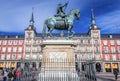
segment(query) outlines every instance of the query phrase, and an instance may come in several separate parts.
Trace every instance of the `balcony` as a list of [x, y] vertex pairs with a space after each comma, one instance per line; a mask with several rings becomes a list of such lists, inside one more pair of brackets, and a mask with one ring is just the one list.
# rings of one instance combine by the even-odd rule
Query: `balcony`
[[102, 54], [117, 54], [119, 52], [108, 52], [102, 51]]
[[41, 52], [37, 51], [32, 50], [32, 53], [39, 53]]
[[31, 45], [31, 43], [25, 43], [25, 45]]
[[41, 44], [38, 43], [33, 43], [33, 46], [37, 46]]
[[110, 61], [115, 62], [120, 62], [120, 59], [112, 60], [114, 59], [106, 59], [108, 60], [104, 59], [102, 61], [112, 62]]
[[25, 50], [25, 52], [30, 53], [32, 51], [28, 50]]

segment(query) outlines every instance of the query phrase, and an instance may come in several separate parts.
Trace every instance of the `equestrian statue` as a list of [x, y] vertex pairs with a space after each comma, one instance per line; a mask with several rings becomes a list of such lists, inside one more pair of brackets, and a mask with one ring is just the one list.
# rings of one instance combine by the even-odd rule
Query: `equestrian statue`
[[[57, 10], [57, 14], [53, 15], [55, 16], [50, 17], [45, 20], [43, 29], [42, 34], [42, 36], [43, 38], [47, 36], [54, 37], [52, 36], [52, 32], [54, 29], [61, 30], [68, 30], [68, 38], [69, 38], [73, 37], [74, 33], [74, 31], [72, 31], [74, 20], [77, 19], [77, 21], [80, 17], [80, 10], [78, 9], [74, 9], [70, 10], [67, 14], [65, 14], [65, 10], [68, 4], [68, 2], [64, 3], [66, 4], [58, 4]], [[48, 32], [46, 34], [46, 26], [48, 28]]]

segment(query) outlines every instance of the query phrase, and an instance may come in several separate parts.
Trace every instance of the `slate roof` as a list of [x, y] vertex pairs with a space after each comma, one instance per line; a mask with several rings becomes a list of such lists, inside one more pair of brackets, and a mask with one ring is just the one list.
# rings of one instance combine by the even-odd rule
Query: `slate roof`
[[0, 35], [0, 39], [24, 39], [25, 36], [23, 35], [19, 35], [15, 34], [17, 35]]
[[[11, 34], [13, 35], [7, 34], [0, 34], [0, 39], [24, 39], [25, 35], [23, 34]], [[120, 39], [120, 34], [101, 34], [101, 39]], [[89, 37], [91, 36], [86, 33], [76, 33], [75, 32], [74, 37]], [[53, 33], [53, 36], [56, 37], [61, 37], [60, 34], [61, 33]], [[42, 33], [38, 33], [37, 32], [36, 37], [42, 37]], [[65, 32], [63, 37], [67, 37], [67, 32], [66, 34]]]
[[[76, 33], [75, 32], [74, 37], [88, 37], [90, 36], [86, 33]], [[61, 37], [60, 34], [61, 33], [52, 33], [53, 36], [57, 37]], [[36, 37], [42, 37], [42, 33], [38, 33], [37, 32]], [[63, 37], [67, 37], [67, 33], [64, 33]]]
[[101, 39], [120, 39], [120, 34], [101, 34]]

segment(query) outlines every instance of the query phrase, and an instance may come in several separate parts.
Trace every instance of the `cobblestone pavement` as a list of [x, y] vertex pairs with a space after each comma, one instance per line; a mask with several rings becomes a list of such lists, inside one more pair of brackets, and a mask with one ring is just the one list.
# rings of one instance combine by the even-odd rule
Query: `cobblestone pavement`
[[[96, 73], [97, 79], [97, 81], [116, 81], [114, 75], [112, 74], [114, 73], [105, 73], [101, 72], [103, 73]], [[120, 73], [118, 76], [118, 80], [117, 81], [120, 81]]]

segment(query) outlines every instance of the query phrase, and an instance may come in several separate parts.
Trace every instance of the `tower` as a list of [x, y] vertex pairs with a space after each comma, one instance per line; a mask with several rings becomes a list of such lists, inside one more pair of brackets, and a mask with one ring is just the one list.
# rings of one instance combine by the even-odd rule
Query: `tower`
[[93, 50], [92, 57], [93, 58], [97, 61], [99, 61], [101, 58], [102, 53], [101, 48], [101, 42], [100, 38], [101, 40], [100, 33], [100, 28], [97, 27], [94, 15], [93, 9], [91, 9], [91, 25], [89, 31], [90, 32], [88, 32], [91, 37], [92, 45], [92, 50], [93, 48], [92, 52]]
[[36, 34], [36, 30], [34, 26], [34, 13], [32, 8], [32, 13], [31, 18], [29, 22], [30, 22], [29, 26], [25, 29], [25, 59], [31, 59], [32, 55], [32, 45], [33, 47], [34, 38]]

